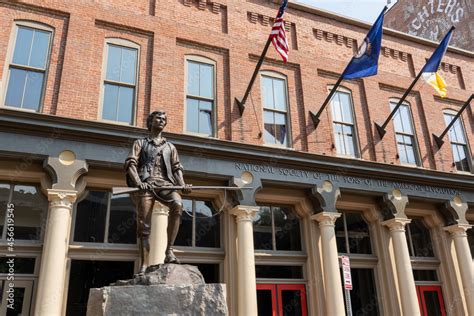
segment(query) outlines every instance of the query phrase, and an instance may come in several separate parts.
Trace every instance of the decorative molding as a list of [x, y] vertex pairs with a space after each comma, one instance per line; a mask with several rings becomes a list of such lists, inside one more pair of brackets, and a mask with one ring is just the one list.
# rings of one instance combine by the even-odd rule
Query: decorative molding
[[236, 216], [236, 220], [237, 222], [248, 221], [252, 221], [258, 212], [260, 208], [257, 206], [252, 206], [238, 205], [231, 209], [229, 213], [235, 216]]
[[467, 224], [455, 224], [442, 228], [446, 231], [450, 233], [453, 238], [458, 238], [463, 237], [467, 238], [467, 230], [472, 228], [474, 226]]
[[329, 212], [322, 212], [313, 215], [309, 218], [318, 222], [320, 227], [334, 227], [335, 223], [335, 222], [342, 214], [343, 213]]
[[338, 45], [343, 45], [349, 48], [353, 48], [355, 43], [356, 43], [356, 39], [350, 38], [341, 34], [335, 33], [330, 32], [319, 29], [313, 29], [313, 33], [316, 39], [319, 40], [325, 40], [328, 42], [332, 42]]
[[411, 222], [411, 219], [405, 218], [392, 218], [394, 219], [387, 220], [382, 222], [382, 225], [386, 226], [389, 228], [390, 232], [405, 232], [405, 225]]
[[381, 48], [383, 56], [391, 58], [405, 62], [409, 61], [408, 60], [409, 53], [401, 51], [387, 47], [383, 46]]
[[203, 11], [207, 10], [212, 13], [217, 14], [221, 13], [222, 9], [222, 7], [226, 7], [226, 6], [220, 3], [212, 1], [206, 0], [183, 0], [183, 5], [189, 7], [194, 7], [198, 9]]
[[[247, 15], [248, 21], [251, 23], [256, 24], [258, 23], [264, 26], [273, 25], [275, 18], [254, 12], [247, 11]], [[291, 32], [291, 25], [295, 23], [289, 22], [291, 21], [284, 20], [285, 30], [287, 32]]]
[[50, 209], [55, 208], [66, 208], [70, 210], [72, 210], [73, 203], [76, 201], [77, 197], [77, 191], [65, 190], [47, 189], [48, 195], [49, 207]]
[[158, 201], [155, 201], [155, 204], [153, 210], [153, 214], [160, 215], [169, 216], [169, 208]]

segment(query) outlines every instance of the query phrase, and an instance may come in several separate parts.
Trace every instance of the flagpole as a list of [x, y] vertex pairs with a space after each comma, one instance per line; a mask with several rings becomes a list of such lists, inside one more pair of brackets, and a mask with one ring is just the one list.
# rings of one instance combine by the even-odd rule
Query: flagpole
[[259, 60], [254, 71], [251, 79], [244, 95], [244, 96], [240, 102], [236, 97], [235, 100], [237, 103], [240, 113], [241, 117], [245, 108], [245, 104], [248, 97], [252, 88], [254, 82], [260, 69], [262, 64], [270, 45], [271, 41], [271, 35], [270, 35], [262, 52]]
[[343, 72], [339, 77], [337, 81], [331, 90], [329, 94], [322, 105], [317, 113], [315, 114], [311, 111], [309, 111], [311, 118], [313, 122], [315, 130], [318, 127], [320, 120], [319, 118], [322, 113], [326, 107], [326, 106], [332, 98], [338, 87], [342, 81], [343, 79]]
[[404, 94], [390, 114], [382, 125], [377, 124], [376, 122], [375, 125], [381, 140], [383, 138], [386, 132], [385, 128], [393, 117], [408, 95], [423, 73], [423, 69], [422, 69], [415, 78], [409, 87], [405, 92]]
[[434, 134], [432, 134], [437, 145], [439, 149], [441, 148], [444, 143], [444, 141], [442, 140], [454, 124], [459, 117], [460, 117], [462, 113], [467, 107], [470, 103], [473, 98], [474, 98], [474, 94], [471, 94], [470, 98], [469, 98], [451, 121], [443, 132], [438, 136], [433, 133]]

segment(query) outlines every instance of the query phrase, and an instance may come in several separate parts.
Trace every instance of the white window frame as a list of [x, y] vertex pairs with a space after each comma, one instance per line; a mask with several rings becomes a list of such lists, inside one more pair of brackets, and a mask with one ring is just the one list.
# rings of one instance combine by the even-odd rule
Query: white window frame
[[[400, 159], [400, 154], [398, 150], [397, 133], [404, 136], [408, 136], [413, 138], [413, 150], [415, 158], [415, 164], [409, 163], [403, 163], [400, 161], [400, 164], [404, 166], [422, 167], [421, 156], [419, 146], [418, 139], [414, 122], [413, 115], [410, 103], [404, 101], [400, 106], [407, 106], [408, 111], [410, 118], [410, 122], [413, 134], [409, 134], [402, 132], [395, 131], [394, 116], [391, 121], [393, 125], [394, 135], [394, 139], [397, 150], [397, 156], [399, 161]], [[389, 108], [392, 112], [392, 108], [391, 104], [395, 105], [399, 103], [399, 99], [393, 98], [389, 98]], [[401, 109], [399, 108], [397, 112]]]
[[[1, 86], [1, 102], [0, 106], [10, 109], [29, 112], [40, 113], [42, 112], [44, 105], [44, 100], [48, 78], [53, 42], [54, 41], [55, 29], [51, 26], [39, 22], [24, 20], [18, 20], [13, 23], [12, 31], [10, 36], [6, 59], [4, 66], [3, 75]], [[41, 90], [41, 95], [38, 110], [27, 109], [9, 106], [5, 105], [9, 79], [10, 79], [10, 68], [12, 64], [14, 68], [19, 69], [30, 70], [44, 73], [44, 78]], [[20, 27], [30, 28], [48, 32], [50, 32], [50, 40], [46, 57], [45, 69], [44, 70], [33, 67], [13, 64], [13, 57], [16, 43], [18, 31]]]
[[[354, 156], [348, 155], [341, 153], [337, 152], [335, 141], [335, 135], [334, 124], [341, 124], [346, 126], [350, 126], [347, 122], [337, 121], [334, 118], [332, 114], [332, 105], [333, 107], [332, 100], [335, 95], [331, 98], [330, 103], [331, 108], [330, 112], [331, 118], [331, 125], [334, 145], [334, 150], [336, 151], [336, 155], [346, 158], [356, 158], [356, 159], [361, 157], [360, 149], [360, 145], [358, 132], [357, 121], [355, 113], [354, 102], [352, 92], [353, 91], [343, 86], [339, 86], [336, 91], [337, 92], [345, 93], [349, 94], [349, 98], [351, 102], [352, 125], [353, 131], [353, 136]], [[328, 93], [333, 89], [333, 85], [329, 85], [327, 89]]]
[[[217, 62], [209, 58], [197, 55], [185, 55], [184, 58], [184, 103], [184, 113], [183, 132], [187, 134], [203, 137], [209, 138], [213, 138], [217, 137], [217, 70]], [[200, 96], [190, 95], [187, 90], [188, 84], [188, 62], [192, 62], [209, 65], [213, 66], [213, 99]], [[202, 133], [187, 131], [187, 122], [189, 118], [187, 116], [187, 102], [188, 96], [193, 99], [205, 101], [212, 102], [211, 125], [212, 131], [211, 136]]]
[[[465, 127], [462, 118], [462, 114], [457, 120], [461, 126], [465, 142], [464, 144], [462, 143], [455, 142], [451, 140], [449, 131], [448, 131], [447, 135], [451, 148], [450, 148], [452, 156], [453, 161], [453, 165], [456, 169], [457, 172], [461, 173], [470, 174], [474, 172], [473, 165], [473, 161], [472, 157], [472, 153], [470, 149], [469, 142], [467, 136]], [[467, 159], [469, 168], [470, 169], [469, 171], [459, 170], [456, 168], [454, 160], [454, 154], [452, 151], [452, 144], [458, 145], [462, 145], [466, 147], [467, 155], [468, 155]], [[445, 109], [442, 111], [443, 117], [443, 122], [444, 120], [445, 115], [455, 116], [458, 112], [451, 109]], [[450, 129], [450, 130], [454, 128], [455, 123]]]
[[[140, 45], [132, 41], [120, 38], [106, 38], [104, 42], [102, 68], [102, 73], [100, 85], [99, 103], [98, 112], [98, 120], [109, 123], [114, 124], [129, 126], [135, 126], [137, 118], [138, 99], [139, 91], [139, 85], [140, 63], [141, 47]], [[105, 83], [111, 83], [115, 85], [127, 87], [133, 87], [135, 92], [134, 92], [132, 116], [131, 123], [127, 123], [118, 121], [105, 119], [102, 117], [104, 104], [105, 92]], [[135, 78], [135, 85], [119, 82], [113, 81], [106, 79], [107, 74], [108, 56], [108, 51], [109, 45], [114, 45], [137, 50], [136, 71]]]
[[[262, 136], [263, 145], [267, 146], [281, 148], [292, 149], [293, 145], [292, 140], [292, 131], [290, 109], [289, 96], [288, 83], [287, 76], [284, 75], [275, 71], [263, 70], [259, 72], [260, 85], [261, 101], [262, 133], [264, 132], [264, 115], [265, 111], [269, 111], [284, 114], [286, 115], [287, 137], [287, 144], [275, 144], [265, 143], [263, 135]], [[265, 109], [263, 102], [263, 88], [262, 81], [263, 77], [268, 77], [274, 79], [279, 79], [284, 81], [285, 88], [285, 92], [286, 112], [278, 110], [272, 109]]]

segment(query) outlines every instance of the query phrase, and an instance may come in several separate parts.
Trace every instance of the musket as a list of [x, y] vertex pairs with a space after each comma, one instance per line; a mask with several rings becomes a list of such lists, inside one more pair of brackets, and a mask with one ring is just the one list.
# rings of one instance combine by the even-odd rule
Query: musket
[[[162, 187], [153, 187], [154, 192], [155, 191], [170, 190], [182, 190], [188, 188], [192, 190], [206, 190], [210, 189], [217, 190], [221, 189], [228, 190], [235, 190], [250, 189], [254, 189], [251, 187], [237, 187], [215, 186], [191, 186], [187, 187], [183, 186], [164, 186]], [[112, 194], [114, 195], [137, 192], [141, 190], [140, 188], [122, 187], [116, 187], [112, 188]]]

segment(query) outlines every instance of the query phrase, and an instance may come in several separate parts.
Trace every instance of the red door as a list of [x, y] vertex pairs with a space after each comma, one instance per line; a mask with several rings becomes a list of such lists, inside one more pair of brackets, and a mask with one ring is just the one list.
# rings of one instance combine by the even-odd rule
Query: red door
[[443, 297], [442, 295], [441, 286], [433, 286], [417, 286], [417, 293], [420, 307], [421, 315], [424, 316], [446, 316], [446, 314]]
[[305, 284], [257, 284], [258, 316], [307, 316]]

